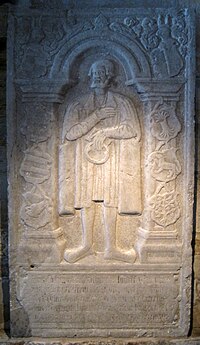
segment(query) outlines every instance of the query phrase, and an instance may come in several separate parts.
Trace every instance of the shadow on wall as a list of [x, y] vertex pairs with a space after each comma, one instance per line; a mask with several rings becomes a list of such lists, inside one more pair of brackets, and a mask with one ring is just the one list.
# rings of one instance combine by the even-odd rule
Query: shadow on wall
[[7, 204], [7, 174], [6, 147], [6, 38], [1, 36], [0, 41], [0, 82], [1, 86], [0, 103], [0, 194], [0, 227], [1, 231], [0, 244], [1, 245], [0, 252], [1, 273], [0, 280], [0, 332], [5, 331], [9, 335], [9, 323], [10, 318], [9, 314], [9, 280], [8, 257], [8, 227]]

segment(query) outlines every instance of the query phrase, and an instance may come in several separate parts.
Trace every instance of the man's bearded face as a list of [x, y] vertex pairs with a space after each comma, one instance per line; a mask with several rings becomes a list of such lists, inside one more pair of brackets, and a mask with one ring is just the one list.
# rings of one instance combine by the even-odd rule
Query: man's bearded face
[[104, 66], [95, 66], [92, 71], [92, 81], [91, 88], [99, 88], [103, 89], [104, 88], [108, 85], [109, 81], [110, 78], [106, 75], [106, 71]]

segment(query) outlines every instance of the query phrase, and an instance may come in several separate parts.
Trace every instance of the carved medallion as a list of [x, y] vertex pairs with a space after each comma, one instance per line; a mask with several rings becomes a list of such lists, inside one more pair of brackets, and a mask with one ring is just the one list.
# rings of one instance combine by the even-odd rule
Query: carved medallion
[[151, 132], [153, 136], [154, 137], [161, 141], [165, 142], [169, 142], [172, 138], [175, 138], [180, 131], [181, 129], [181, 125], [175, 113], [175, 108], [167, 104], [161, 104], [157, 103], [154, 108], [151, 114]]
[[35, 229], [40, 228], [48, 224], [51, 220], [51, 210], [52, 212], [51, 200], [47, 197], [42, 189], [34, 186], [30, 191], [23, 194], [23, 201], [21, 209], [21, 218], [26, 225]]
[[34, 145], [29, 149], [25, 150], [25, 155], [21, 165], [20, 172], [21, 176], [23, 176], [26, 182], [28, 182], [34, 184], [34, 185], [42, 183], [48, 179], [50, 177], [51, 173], [51, 156], [46, 152], [38, 145]]
[[157, 224], [163, 227], [165, 227], [175, 223], [179, 218], [180, 216], [180, 207], [177, 199], [178, 199], [177, 193], [173, 191], [169, 192], [165, 191], [166, 192], [161, 192], [154, 195], [150, 198], [149, 203], [151, 210], [151, 217], [153, 221]]
[[176, 156], [177, 149], [173, 148], [168, 149], [160, 151], [153, 152], [149, 157], [149, 164], [151, 168], [151, 173], [154, 178], [158, 181], [164, 182], [168, 182], [173, 180], [180, 174], [181, 170], [181, 166]]

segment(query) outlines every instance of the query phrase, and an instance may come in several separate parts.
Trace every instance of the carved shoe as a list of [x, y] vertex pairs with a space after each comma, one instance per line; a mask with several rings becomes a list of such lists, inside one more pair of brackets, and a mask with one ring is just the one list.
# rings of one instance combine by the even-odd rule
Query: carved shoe
[[67, 262], [72, 263], [74, 263], [79, 260], [83, 258], [92, 254], [93, 252], [91, 247], [82, 247], [82, 246], [72, 250], [65, 250], [64, 254], [64, 258]]
[[124, 251], [117, 249], [108, 249], [105, 251], [104, 258], [107, 260], [114, 260], [121, 261], [129, 263], [134, 263], [136, 259], [136, 253], [134, 249], [132, 249], [128, 251]]

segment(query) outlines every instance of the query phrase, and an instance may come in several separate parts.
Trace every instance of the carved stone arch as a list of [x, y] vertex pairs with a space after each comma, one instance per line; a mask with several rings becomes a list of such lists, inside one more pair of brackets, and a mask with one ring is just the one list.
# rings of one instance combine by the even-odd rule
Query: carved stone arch
[[130, 80], [145, 78], [146, 79], [151, 78], [151, 68], [149, 60], [148, 62], [148, 57], [138, 43], [127, 38], [126, 37], [127, 42], [124, 41], [124, 35], [123, 38], [123, 42], [120, 34], [113, 33], [112, 38], [108, 36], [94, 37], [88, 37], [83, 39], [82, 35], [80, 34], [80, 39], [76, 39], [76, 44], [71, 44], [70, 40], [64, 44], [55, 58], [51, 70], [50, 74], [51, 78], [62, 79], [64, 75], [66, 80], [73, 82], [73, 78], [71, 75], [72, 67], [74, 63], [80, 55], [86, 52], [91, 51], [98, 48], [102, 49], [102, 52], [106, 51], [106, 55], [108, 54], [121, 64], [124, 70], [125, 76], [128, 85]]

